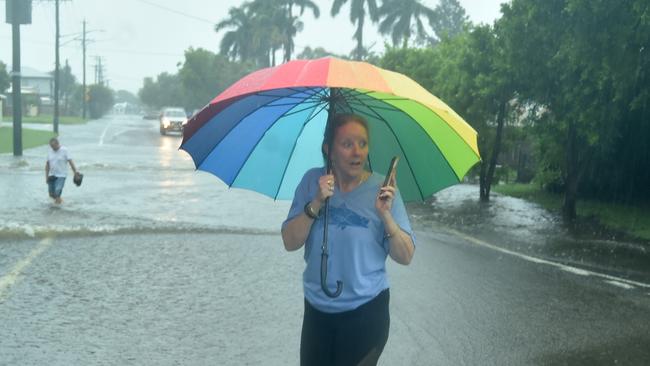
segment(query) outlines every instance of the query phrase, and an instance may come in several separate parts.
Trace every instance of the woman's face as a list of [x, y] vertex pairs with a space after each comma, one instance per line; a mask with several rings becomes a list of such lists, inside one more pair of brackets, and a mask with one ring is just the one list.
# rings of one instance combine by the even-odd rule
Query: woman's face
[[348, 178], [354, 178], [358, 177], [363, 173], [365, 164], [368, 156], [368, 134], [366, 128], [358, 122], [354, 121], [350, 121], [337, 129], [333, 143], [332, 159], [333, 165], [337, 172]]

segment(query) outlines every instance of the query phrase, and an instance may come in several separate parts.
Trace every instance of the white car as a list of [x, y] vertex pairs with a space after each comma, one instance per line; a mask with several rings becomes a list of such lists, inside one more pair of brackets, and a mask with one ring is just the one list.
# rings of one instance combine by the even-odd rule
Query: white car
[[184, 127], [187, 123], [188, 119], [185, 110], [182, 108], [175, 107], [173, 108], [162, 108], [159, 119], [160, 129], [161, 135], [166, 135], [167, 132], [172, 131], [177, 131], [182, 133]]

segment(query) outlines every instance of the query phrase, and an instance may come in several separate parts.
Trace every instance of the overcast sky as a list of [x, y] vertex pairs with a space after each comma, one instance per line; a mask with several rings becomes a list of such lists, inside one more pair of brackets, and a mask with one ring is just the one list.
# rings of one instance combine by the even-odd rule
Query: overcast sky
[[[162, 72], [175, 73], [186, 49], [190, 47], [207, 49], [217, 53], [221, 35], [214, 32], [214, 24], [226, 18], [229, 8], [242, 4], [244, 0], [61, 0], [60, 11], [62, 43], [60, 58], [62, 66], [68, 61], [77, 79], [81, 82], [82, 68], [82, 50], [80, 40], [83, 20], [87, 20], [87, 83], [93, 83], [95, 79], [95, 67], [99, 57], [104, 68], [104, 77], [114, 90], [125, 89], [136, 93], [141, 86], [144, 77], [157, 75]], [[310, 13], [303, 16], [304, 29], [295, 39], [297, 54], [306, 46], [321, 47], [338, 54], [347, 54], [356, 46], [351, 37], [355, 28], [349, 21], [347, 3], [336, 19], [329, 17], [332, 0], [315, 0], [321, 11], [321, 17], [315, 20]], [[54, 70], [54, 1], [34, 0], [33, 5], [32, 24], [21, 26], [21, 64], [45, 72]], [[500, 16], [500, 3], [505, 0], [459, 0], [473, 23], [491, 23]], [[0, 28], [0, 60], [10, 68], [12, 58], [11, 25], [5, 23], [5, 0], [0, 0], [2, 21]], [[376, 25], [367, 25], [364, 34], [364, 45], [374, 45], [372, 50], [379, 53], [383, 51], [384, 40], [378, 33]], [[438, 0], [425, 0], [424, 3], [433, 8]]]

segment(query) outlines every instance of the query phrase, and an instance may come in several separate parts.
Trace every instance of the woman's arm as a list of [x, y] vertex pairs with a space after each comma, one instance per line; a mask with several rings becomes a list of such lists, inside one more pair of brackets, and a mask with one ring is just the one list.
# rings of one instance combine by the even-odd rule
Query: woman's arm
[[[309, 234], [312, 225], [315, 219], [309, 216], [303, 211], [284, 226], [282, 230], [282, 238], [286, 251], [294, 251], [301, 248], [304, 244]], [[313, 215], [317, 216], [325, 200], [333, 194], [334, 180], [334, 176], [330, 174], [319, 177], [319, 191], [316, 196], [310, 202], [307, 208]]]
[[392, 215], [391, 210], [395, 195], [394, 180], [392, 185], [381, 187], [375, 205], [380, 218], [384, 224], [386, 240], [389, 240], [389, 254], [392, 259], [400, 264], [407, 265], [411, 262], [415, 248], [413, 241], [410, 235], [402, 230], [395, 221]]
[[389, 256], [395, 261], [400, 264], [406, 265], [410, 264], [414, 253], [415, 247], [411, 237], [408, 233], [404, 232], [394, 220], [389, 211], [388, 213], [388, 217], [383, 218], [385, 230], [386, 240], [389, 240]]
[[[304, 212], [303, 212], [291, 220], [282, 228], [282, 237], [286, 251], [294, 251], [301, 248], [304, 244], [310, 231], [312, 223], [316, 220], [310, 217]], [[313, 213], [317, 214], [320, 210], [321, 204], [317, 199], [313, 199], [309, 204]]]

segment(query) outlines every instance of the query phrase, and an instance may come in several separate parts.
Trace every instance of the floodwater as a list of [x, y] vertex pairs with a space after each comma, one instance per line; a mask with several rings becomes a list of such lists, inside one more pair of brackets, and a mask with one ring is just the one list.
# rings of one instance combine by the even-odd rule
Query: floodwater
[[[133, 116], [113, 116], [81, 126], [61, 126], [61, 142], [69, 149], [85, 180], [80, 188], [67, 181], [61, 207], [48, 201], [44, 172], [46, 146], [26, 150], [23, 157], [0, 156], [0, 365], [115, 365], [297, 365], [302, 310], [301, 273], [303, 268], [302, 253], [285, 253], [278, 231], [291, 203], [272, 200], [257, 193], [229, 188], [212, 175], [195, 171], [190, 157], [178, 148], [181, 136], [159, 136], [156, 122]], [[646, 364], [650, 358], [650, 268], [644, 245], [572, 233], [557, 216], [524, 201], [496, 195], [489, 204], [479, 203], [477, 186], [459, 185], [440, 192], [429, 202], [409, 204], [408, 208], [418, 240], [416, 254], [410, 267], [388, 263], [391, 286], [391, 337], [379, 364], [430, 365], [551, 365]]]

